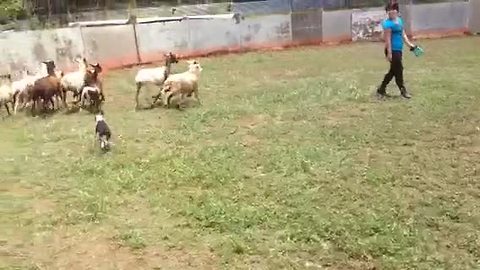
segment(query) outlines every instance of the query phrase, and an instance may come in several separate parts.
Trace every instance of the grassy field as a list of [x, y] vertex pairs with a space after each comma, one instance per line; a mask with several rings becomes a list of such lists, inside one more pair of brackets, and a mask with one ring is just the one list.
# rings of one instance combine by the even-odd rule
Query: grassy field
[[[114, 133], [114, 150], [102, 155], [93, 148], [94, 117], [86, 112], [71, 114], [60, 113], [44, 119], [19, 115], [1, 120], [0, 269], [364, 269], [480, 269], [480, 263], [480, 80], [480, 37], [420, 41], [427, 54], [418, 59], [407, 51], [405, 57], [405, 78], [413, 98], [408, 100], [395, 97], [381, 102], [372, 95], [387, 68], [381, 44], [372, 43], [320, 48], [313, 47], [277, 52], [255, 53], [200, 59], [204, 69], [200, 90], [202, 104], [182, 111], [159, 108], [135, 112], [133, 79], [136, 69], [112, 72], [104, 75], [107, 100], [104, 110]], [[395, 96], [399, 95], [393, 80], [388, 91]], [[173, 68], [178, 72], [186, 69], [183, 61]], [[146, 101], [154, 90], [142, 94]]]

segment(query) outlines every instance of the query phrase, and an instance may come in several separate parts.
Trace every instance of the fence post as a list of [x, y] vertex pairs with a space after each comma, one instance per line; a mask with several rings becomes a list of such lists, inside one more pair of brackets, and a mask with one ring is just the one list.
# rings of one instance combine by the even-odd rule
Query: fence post
[[134, 38], [136, 51], [137, 63], [138, 64], [142, 63], [142, 61], [140, 53], [140, 49], [138, 40], [137, 27], [137, 23], [136, 21], [132, 23]]
[[401, 0], [400, 3], [400, 10], [401, 16], [404, 22], [404, 27], [407, 34], [407, 36], [412, 37], [413, 33], [413, 21], [412, 4], [412, 0]]
[[470, 32], [473, 34], [480, 34], [480, 0], [470, 0], [469, 3], [468, 27]]

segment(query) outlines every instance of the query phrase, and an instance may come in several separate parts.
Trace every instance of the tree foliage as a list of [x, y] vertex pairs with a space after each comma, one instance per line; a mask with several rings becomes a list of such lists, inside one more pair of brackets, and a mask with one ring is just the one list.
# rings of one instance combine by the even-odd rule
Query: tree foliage
[[22, 0], [1, 0], [0, 3], [0, 21], [7, 21], [13, 19], [21, 18], [25, 16], [26, 14], [25, 9], [24, 11]]

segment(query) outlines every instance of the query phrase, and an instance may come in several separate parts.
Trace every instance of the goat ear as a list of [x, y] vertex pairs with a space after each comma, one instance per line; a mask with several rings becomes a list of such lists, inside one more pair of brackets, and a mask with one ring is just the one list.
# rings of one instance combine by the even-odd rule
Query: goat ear
[[101, 72], [103, 70], [100, 64], [98, 63], [94, 63], [96, 64], [88, 64], [95, 69], [98, 69], [98, 72]]

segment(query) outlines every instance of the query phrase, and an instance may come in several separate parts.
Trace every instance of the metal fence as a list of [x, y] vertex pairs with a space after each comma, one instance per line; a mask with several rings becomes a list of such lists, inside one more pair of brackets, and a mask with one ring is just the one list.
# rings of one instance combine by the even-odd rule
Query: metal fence
[[[62, 27], [71, 22], [120, 19], [128, 19], [132, 14], [138, 18], [145, 17], [199, 15], [230, 13], [239, 13], [245, 16], [267, 14], [283, 14], [299, 12], [315, 9], [334, 10], [379, 7], [384, 6], [387, 0], [172, 0], [168, 1], [152, 0], [136, 0], [136, 6], [132, 7], [128, 0], [113, 1], [114, 5], [105, 6], [107, 2], [112, 2], [112, 0], [89, 0], [82, 5], [74, 6], [75, 0], [36, 0], [36, 9], [32, 17], [28, 19], [14, 21], [0, 27], [0, 31], [9, 30], [23, 30]], [[469, 0], [399, 0], [399, 2], [416, 4], [440, 2], [465, 2]], [[49, 7], [54, 10], [45, 11], [45, 3], [50, 2]], [[57, 12], [60, 10], [68, 10], [68, 12]]]

